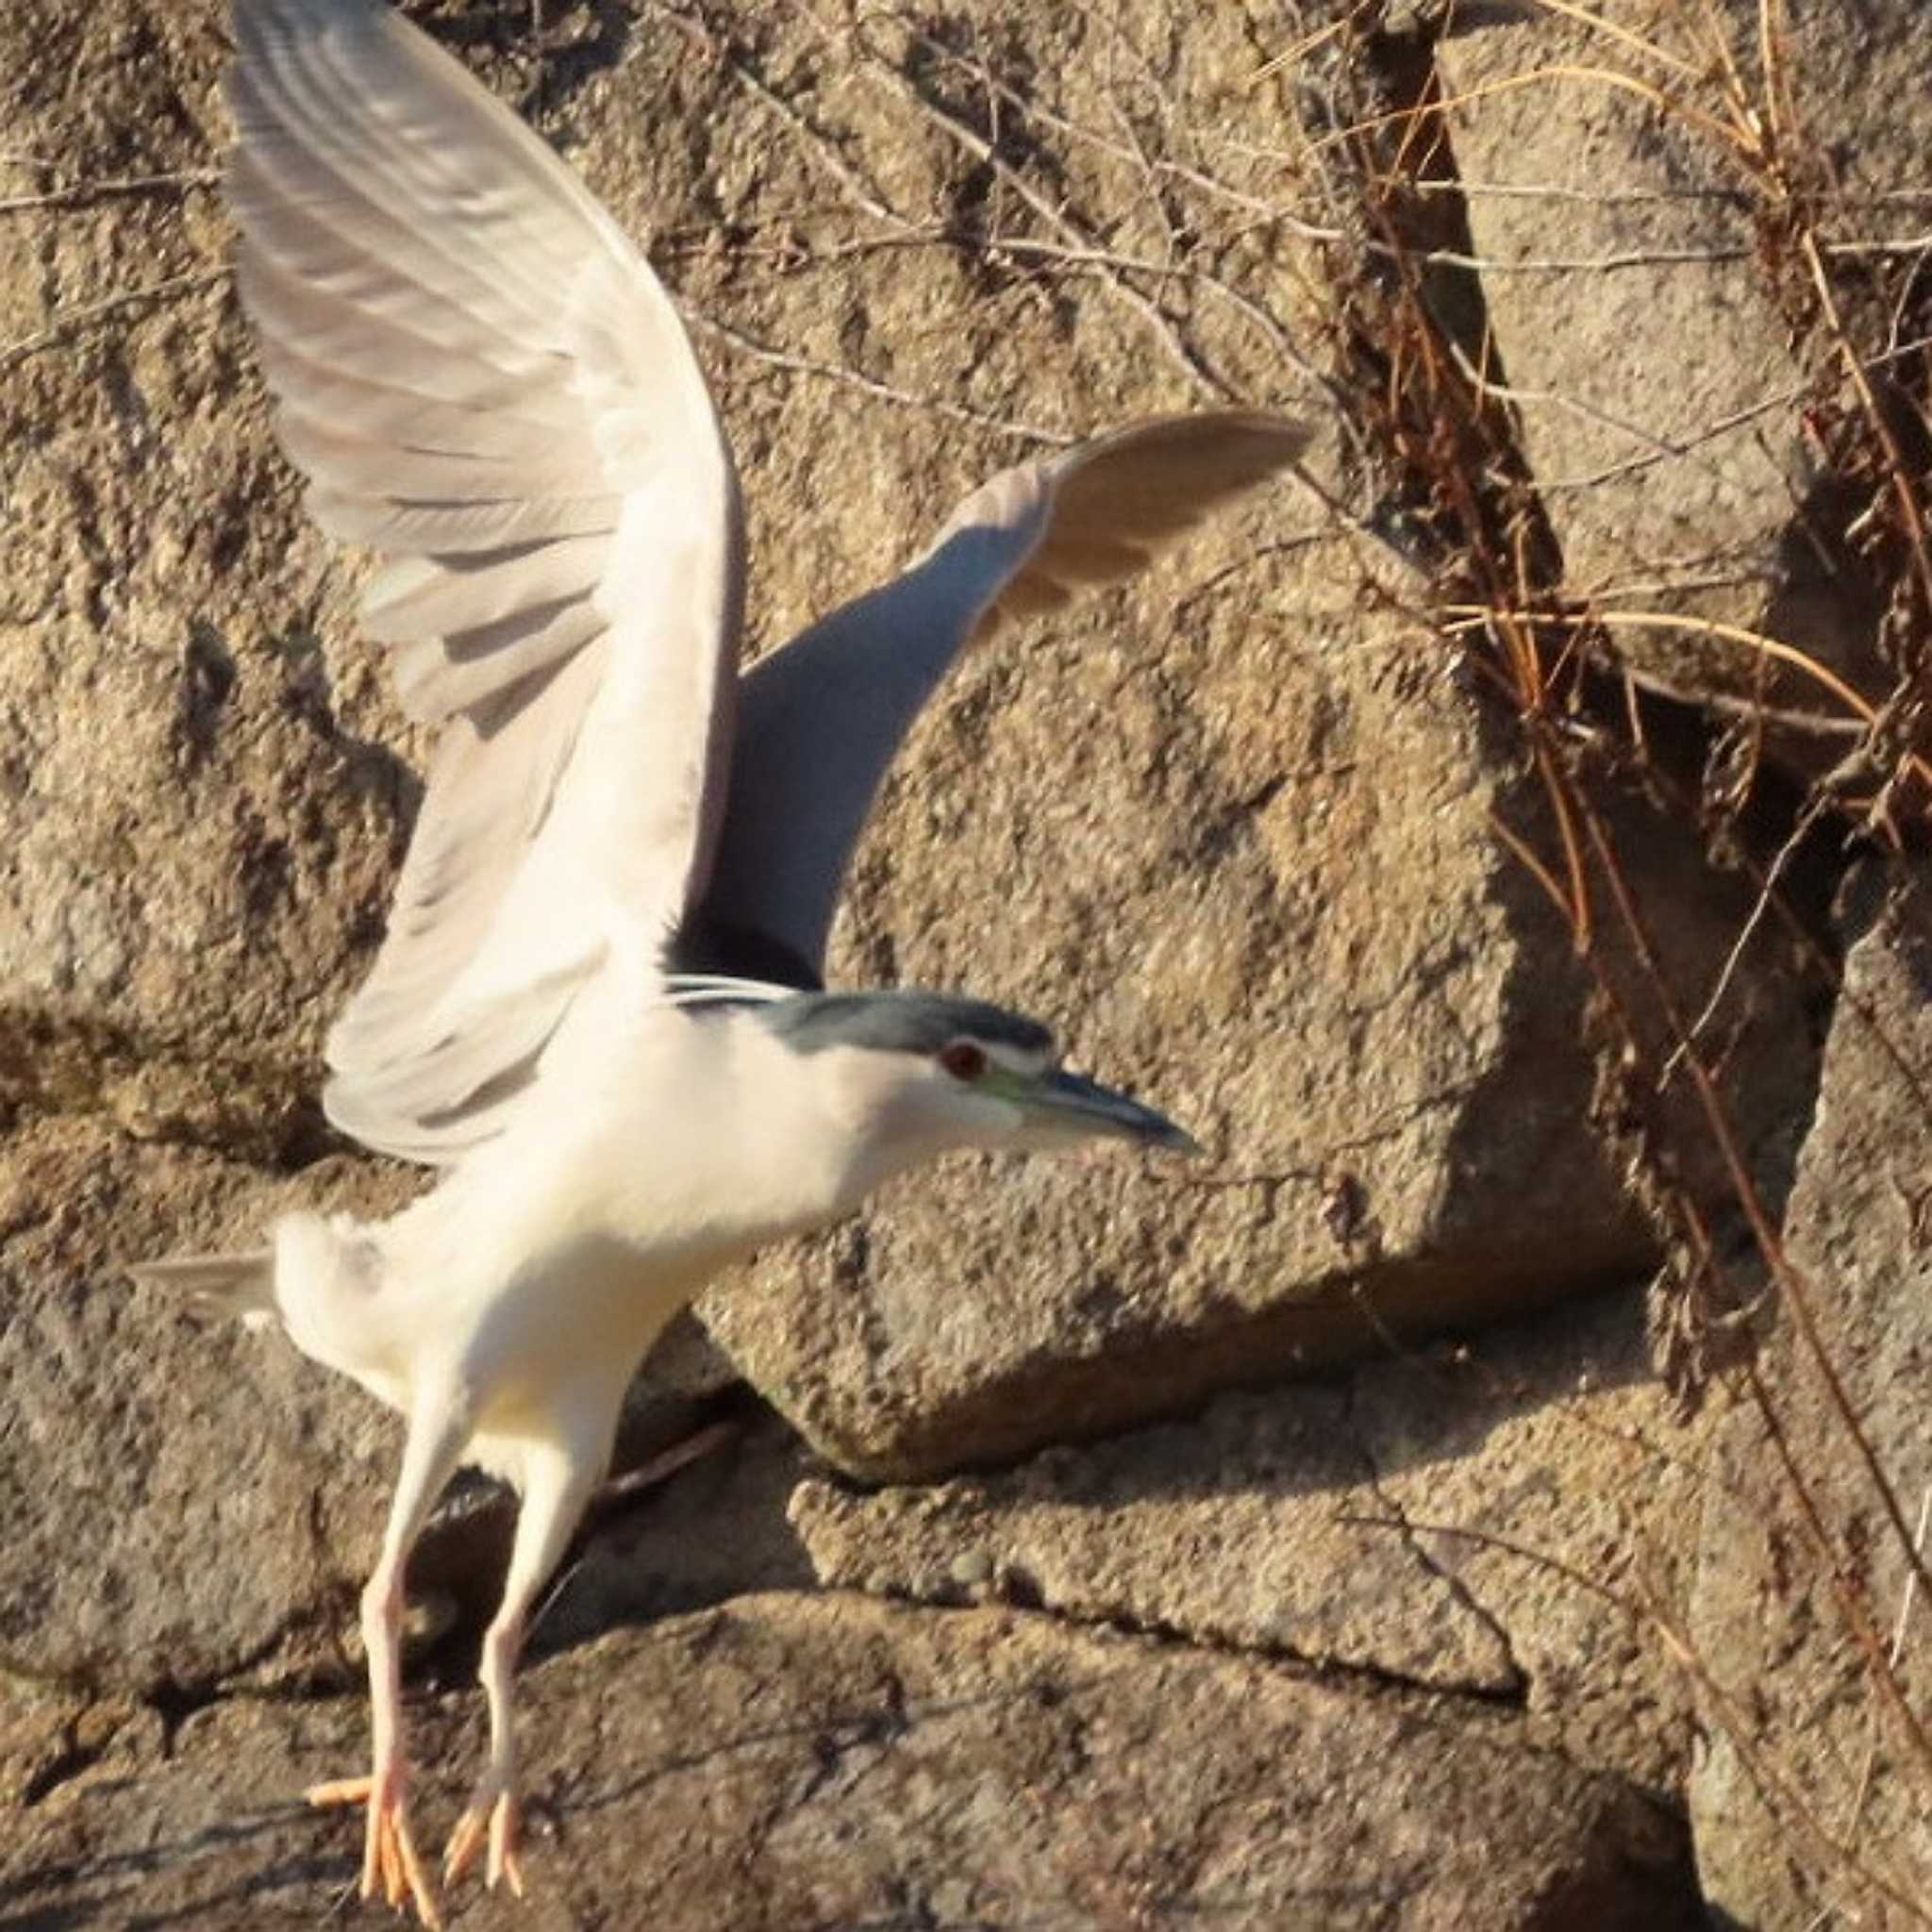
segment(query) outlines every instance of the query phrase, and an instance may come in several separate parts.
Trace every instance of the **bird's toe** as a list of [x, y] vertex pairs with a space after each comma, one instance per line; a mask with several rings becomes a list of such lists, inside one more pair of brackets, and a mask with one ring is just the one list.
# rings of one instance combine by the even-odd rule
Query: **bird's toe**
[[442, 1869], [442, 1877], [445, 1888], [454, 1885], [473, 1864], [479, 1849], [484, 1845], [487, 1832], [487, 1814], [473, 1803], [458, 1818], [446, 1846]]
[[366, 1807], [364, 1857], [358, 1891], [365, 1900], [380, 1896], [392, 1907], [413, 1907], [423, 1925], [439, 1928], [442, 1922], [435, 1890], [417, 1850], [404, 1798], [404, 1777], [401, 1767], [392, 1768], [388, 1775], [373, 1774], [329, 1781], [311, 1787], [306, 1794], [308, 1803], [321, 1807], [360, 1804]]
[[308, 1788], [305, 1794], [306, 1800], [312, 1807], [326, 1807], [365, 1804], [374, 1789], [374, 1776], [365, 1775], [322, 1782]]
[[525, 1897], [525, 1885], [517, 1852], [519, 1829], [519, 1807], [513, 1794], [506, 1791], [498, 1800], [491, 1818], [489, 1854], [486, 1871], [486, 1886], [492, 1890], [501, 1879], [519, 1899]]
[[444, 1887], [454, 1884], [484, 1854], [483, 1875], [486, 1888], [492, 1890], [503, 1881], [519, 1899], [525, 1895], [525, 1884], [517, 1854], [518, 1807], [514, 1794], [487, 1780], [468, 1804], [450, 1837], [443, 1862]]
[[399, 1802], [384, 1807], [375, 1824], [380, 1836], [385, 1894], [389, 1904], [396, 1908], [413, 1905], [423, 1925], [434, 1928], [441, 1925], [441, 1917], [434, 1888], [423, 1865], [405, 1809]]

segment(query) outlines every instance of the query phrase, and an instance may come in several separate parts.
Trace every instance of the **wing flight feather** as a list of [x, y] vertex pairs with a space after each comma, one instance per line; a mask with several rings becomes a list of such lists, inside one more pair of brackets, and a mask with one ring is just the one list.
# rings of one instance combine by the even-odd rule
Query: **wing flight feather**
[[741, 682], [737, 741], [715, 872], [692, 923], [694, 931], [752, 933], [817, 974], [847, 866], [880, 781], [911, 724], [963, 649], [1002, 623], [1060, 608], [1084, 588], [1126, 577], [1219, 508], [1295, 460], [1310, 439], [1304, 425], [1264, 412], [1221, 411], [1147, 421], [992, 477], [961, 503], [928, 550], [900, 576], [841, 608], [752, 667]]
[[309, 508], [325, 532], [384, 556], [364, 609], [371, 635], [393, 647], [402, 702], [443, 731], [377, 962], [330, 1035], [330, 1117], [372, 1146], [426, 1160], [450, 1160], [499, 1129], [541, 1075], [545, 1047], [586, 986], [616, 958], [655, 971], [662, 942], [703, 880], [718, 802], [741, 581], [741, 538], [731, 462], [681, 324], [652, 272], [590, 194], [541, 142], [448, 56], [376, 0], [238, 0], [229, 96], [238, 129], [227, 191], [242, 231], [237, 272], [287, 453], [309, 479]]

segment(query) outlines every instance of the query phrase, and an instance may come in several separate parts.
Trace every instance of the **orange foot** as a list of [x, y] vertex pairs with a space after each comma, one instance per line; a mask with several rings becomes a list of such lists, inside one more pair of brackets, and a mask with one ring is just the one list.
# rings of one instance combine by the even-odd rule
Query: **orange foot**
[[359, 1889], [362, 1899], [375, 1899], [379, 1891], [391, 1907], [412, 1903], [423, 1924], [434, 1928], [442, 1923], [435, 1892], [425, 1872], [413, 1840], [404, 1800], [404, 1770], [399, 1764], [385, 1776], [369, 1775], [327, 1782], [308, 1789], [307, 1801], [317, 1807], [362, 1805], [366, 1807], [365, 1856]]
[[442, 1874], [445, 1887], [453, 1886], [472, 1864], [487, 1835], [486, 1887], [493, 1890], [501, 1878], [518, 1898], [525, 1897], [525, 1884], [517, 1855], [519, 1804], [511, 1790], [498, 1790], [487, 1776], [457, 1823], [446, 1850]]

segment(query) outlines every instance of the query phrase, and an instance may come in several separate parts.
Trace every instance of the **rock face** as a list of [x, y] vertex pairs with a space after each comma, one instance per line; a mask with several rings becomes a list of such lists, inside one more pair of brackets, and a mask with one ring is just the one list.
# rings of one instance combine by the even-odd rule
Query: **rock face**
[[[888, 1194], [862, 1224], [713, 1291], [702, 1307], [711, 1332], [826, 1456], [865, 1476], [915, 1477], [1159, 1413], [1235, 1378], [1376, 1348], [1376, 1322], [1453, 1321], [1632, 1271], [1647, 1253], [1641, 1232], [1621, 1215], [1594, 1148], [1549, 1131], [1557, 1112], [1579, 1113], [1589, 1074], [1574, 1051], [1526, 1091], [1525, 980], [1554, 965], [1555, 935], [1513, 886], [1490, 822], [1505, 788], [1482, 768], [1464, 699], [1421, 675], [1394, 635], [1365, 635], [1304, 593], [1293, 628], [1244, 622], [1260, 588], [1240, 581], [1220, 610], [1174, 618], [1145, 598], [1105, 634], [1036, 646], [1024, 667], [974, 667], [959, 680], [963, 723], [946, 713], [921, 733], [884, 818], [853, 922], [847, 976], [863, 977], [866, 937], [893, 933], [896, 971], [916, 983], [980, 986], [1023, 1009], [1065, 1013], [1074, 1063], [1130, 1074], [1214, 1151], [1208, 1164], [962, 1162]], [[1550, 1243], [1557, 1200], [1595, 1200], [1583, 1243]], [[1499, 1218], [1517, 1231], [1506, 1260], [1487, 1241]]]
[[[61, 158], [56, 170], [16, 174], [0, 300], [0, 435], [6, 449], [0, 540], [0, 1118], [8, 1131], [0, 1164], [0, 1501], [10, 1529], [0, 1569], [0, 1651], [11, 1670], [132, 1690], [225, 1676], [277, 1653], [326, 1665], [356, 1574], [370, 1558], [393, 1451], [387, 1422], [289, 1358], [129, 1291], [121, 1268], [173, 1248], [250, 1244], [272, 1214], [302, 1198], [375, 1210], [407, 1197], [407, 1177], [337, 1160], [321, 1169], [314, 1074], [325, 1024], [367, 959], [415, 785], [371, 658], [347, 628], [355, 587], [302, 517], [292, 478], [274, 458], [222, 267], [226, 222], [204, 179], [223, 124], [216, 92], [224, 44], [213, 8], [49, 8], [11, 16], [3, 31], [13, 122], [26, 149]], [[102, 298], [116, 303], [105, 326], [75, 316]]]
[[[1478, 1343], [1366, 1366], [1337, 1381], [1222, 1397], [1192, 1421], [1045, 1453], [1008, 1474], [866, 1492], [823, 1477], [798, 1486], [791, 1518], [823, 1583], [935, 1604], [1013, 1601], [1076, 1621], [1138, 1629], [1481, 1698], [1522, 1714], [1525, 1739], [1663, 1791], [1677, 1781], [1693, 1725], [1688, 1686], [1645, 1624], [1649, 1598], [1681, 1624], [1689, 1608], [1707, 1424], [1680, 1433], [1658, 1424], [1635, 1296], [1616, 1294], [1534, 1324], [1494, 1331]], [[1527, 1479], [1525, 1472], [1561, 1468], [1562, 1481]]]
[[127, 1142], [87, 1121], [47, 1121], [8, 1138], [0, 1193], [8, 1232], [0, 1267], [8, 1404], [0, 1426], [0, 1506], [9, 1525], [0, 1648], [8, 1672], [133, 1692], [158, 1686], [196, 1686], [277, 1658], [341, 1667], [340, 1628], [353, 1625], [353, 1575], [373, 1557], [401, 1432], [369, 1404], [345, 1401], [288, 1349], [265, 1349], [237, 1327], [136, 1302], [111, 1271], [124, 1256], [163, 1251], [186, 1222], [227, 1225], [237, 1199], [263, 1200], [221, 1161]]
[[[841, 1599], [748, 1597], [724, 1609], [605, 1640], [530, 1674], [526, 1752], [543, 1781], [527, 1903], [479, 1899], [461, 1923], [538, 1931], [591, 1924], [665, 1926], [1164, 1925], [1198, 1917], [1254, 1931], [1297, 1923], [1418, 1928], [1474, 1924], [1660, 1932], [1697, 1924], [1681, 1884], [1682, 1839], [1629, 1789], [1473, 1729], [1238, 1660], [1060, 1631], [993, 1610], [931, 1616]], [[313, 1924], [354, 1875], [350, 1832], [280, 1796], [336, 1771], [361, 1747], [348, 1708], [240, 1702], [200, 1714], [181, 1726], [164, 1765], [151, 1728], [125, 1726], [91, 1771], [58, 1789], [0, 1851], [0, 1878], [16, 1907], [227, 1925]], [[438, 1707], [421, 1727], [436, 1748], [475, 1745], [467, 1711]]]
[[[1024, 714], [1002, 718], [1000, 735], [1032, 750], [1010, 777], [969, 772], [964, 753], [911, 752], [924, 780], [998, 808], [943, 824], [965, 879], [939, 889], [936, 832], [904, 805], [882, 821], [886, 851], [932, 852], [884, 902], [941, 962], [913, 976], [953, 984], [974, 951], [1010, 971], [998, 994], [1027, 1006], [1024, 956], [1060, 960], [1078, 1061], [1153, 1070], [1144, 1081], [1219, 1157], [1204, 1166], [962, 1162], [888, 1193], [862, 1222], [710, 1291], [699, 1306], [711, 1333], [822, 1454], [866, 1479], [919, 1479], [1170, 1412], [1218, 1388], [1387, 1351], [1392, 1340], [1575, 1297], [1648, 1267], [1654, 1251], [1589, 1125], [1592, 1068], [1581, 1045], [1591, 988], [1557, 920], [1494, 833], [1524, 795], [1483, 764], [1457, 692], [1368, 660], [1299, 672], [1300, 628], [1271, 661], [1275, 731], [1338, 760], [1313, 798], [1280, 801], [1204, 857], [1184, 849], [1226, 807], [1169, 803], [1161, 759], [1143, 777], [1075, 758], [1086, 783], [1029, 812], [1019, 788], [1049, 763], [1048, 728]], [[1723, 1024], [1742, 1034], [1731, 1072], [1750, 1149], [1783, 1166], [1790, 1120], [1810, 1092], [1809, 1026], [1794, 984], [1760, 949], [1749, 1011], [1730, 998]], [[1687, 993], [1710, 987], [1750, 906], [1736, 885], [1668, 845], [1631, 845], [1668, 970]], [[1214, 756], [1215, 675], [1203, 657], [1198, 675], [1160, 716], [1127, 676], [1104, 705], [1114, 741], [1194, 740], [1189, 770], [1232, 798], [1241, 781]], [[1145, 856], [1103, 899], [1063, 889], [1057, 854], [1098, 850], [1102, 840]], [[1112, 965], [1108, 934], [1125, 935], [1126, 970]], [[868, 892], [855, 924], [879, 916]]]
[[1925, 1072], [1932, 1060], [1932, 879], [1921, 869], [1850, 952], [1815, 1122], [1790, 1203], [1786, 1252], [1818, 1346], [1789, 1305], [1761, 1371], [1764, 1402], [1729, 1422], [1707, 1506], [1694, 1635], [1710, 1674], [1701, 1702], [1712, 1746], [1690, 1788], [1701, 1865], [1710, 1898], [1738, 1922], [1777, 1932], [1834, 1912], [1901, 1925], [1932, 1896], [1932, 1833], [1928, 1833], [1926, 1722], [1932, 1707], [1932, 1665], [1924, 1643], [1927, 1499], [1932, 1496], [1932, 1446], [1924, 1396], [1932, 1380], [1932, 1242], [1928, 1242], [1928, 1106]]
[[[460, 3], [410, 9], [535, 119], [650, 252], [688, 314], [745, 475], [756, 652], [899, 563], [990, 471], [1127, 417], [1230, 399], [1322, 417], [1316, 495], [1284, 484], [1125, 592], [997, 640], [920, 722], [859, 856], [831, 961], [837, 981], [967, 989], [1048, 1019], [1075, 1064], [1145, 1092], [1208, 1143], [1206, 1161], [958, 1162], [716, 1290], [632, 1408], [625, 1455], [725, 1415], [737, 1444], [594, 1516], [540, 1624], [528, 1703], [541, 1897], [465, 1923], [698, 1926], [1688, 1926], [1709, 1899], [1745, 1924], [1925, 1916], [1924, 1644], [1905, 1632], [1888, 1697], [1845, 1602], [1887, 1654], [1907, 1586], [1900, 1545], [1794, 1332], [1770, 1324], [1759, 1378], [1840, 1551], [1823, 1566], [1740, 1368], [1687, 1420], [1649, 1371], [1643, 1294], [1673, 1226], [1703, 1261], [1749, 1279], [1753, 1239], [1680, 1052], [1687, 1031], [1904, 1515], [1923, 1497], [1924, 1099], [1924, 887], [1833, 971], [1834, 820], [1739, 797], [1760, 751], [1800, 777], [1841, 762], [1924, 640], [1903, 500], [1918, 502], [1924, 302], [1910, 265], [1927, 39], [1907, 2], [1781, 10], [1790, 105], [1767, 107], [1756, 7], [1551, 8], [973, 6], [930, 12]], [[355, 614], [364, 568], [314, 535], [274, 440], [225, 264], [217, 0], [37, 0], [0, 27], [0, 1920], [311, 1925], [353, 1875], [349, 1833], [291, 1799], [364, 1751], [353, 1618], [397, 1452], [394, 1422], [273, 1340], [209, 1325], [122, 1277], [133, 1258], [248, 1242], [291, 1206], [390, 1212], [420, 1179], [341, 1144], [316, 1108], [322, 1035], [372, 958], [429, 747], [403, 725]], [[1416, 269], [1374, 192], [1441, 208], [1473, 342], [1493, 346], [1522, 514], [1491, 558], [1472, 547], [1451, 336], [1358, 338]], [[421, 1551], [414, 1701], [443, 1823], [481, 1725], [462, 1678], [503, 1558], [504, 1499], [468, 1490]], [[1902, 698], [1881, 751], [1826, 793], [1911, 845], [1925, 811]], [[1897, 448], [1875, 457], [1828, 317], [1801, 294], [1808, 233]], [[1591, 599], [1620, 618], [1584, 688], [1564, 628]], [[1666, 631], [1629, 613], [1773, 633], [1787, 653]], [[1442, 96], [1455, 165], [1430, 159], [1407, 113]], [[1548, 675], [1540, 690], [1497, 675], [1505, 645]]]
[[[1852, 751], [1859, 723], [1825, 682], [1834, 674], [1876, 705], [1891, 685], [1880, 641], [1885, 575], [1851, 526], [1864, 503], [1831, 462], [1834, 354], [1815, 279], [1824, 260], [1857, 256], [1880, 238], [1863, 230], [1870, 214], [1924, 185], [1923, 132], [1914, 108], [1932, 82], [1932, 47], [1907, 8], [1793, 5], [1760, 40], [1761, 9], [1744, 0], [1677, 11], [1616, 0], [1602, 8], [1511, 8], [1443, 42], [1439, 57], [1497, 386], [1510, 401], [1541, 502], [1560, 541], [1569, 591], [1605, 611], [1624, 662], [1670, 689], [1747, 705], [1770, 754], [1799, 769], [1822, 771]], [[1831, 298], [1853, 329], [1873, 287], [1854, 274]], [[1773, 639], [1776, 657], [1697, 620]], [[1879, 359], [1868, 378], [1885, 391], [1892, 365]]]

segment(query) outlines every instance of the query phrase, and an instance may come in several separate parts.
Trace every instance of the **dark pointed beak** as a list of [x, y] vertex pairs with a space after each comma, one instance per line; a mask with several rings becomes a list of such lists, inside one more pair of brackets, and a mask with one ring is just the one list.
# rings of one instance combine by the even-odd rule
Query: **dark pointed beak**
[[1191, 1136], [1164, 1115], [1081, 1075], [1056, 1069], [1041, 1074], [1026, 1095], [1028, 1107], [1045, 1119], [1074, 1131], [1123, 1139], [1188, 1155], [1198, 1155], [1203, 1151]]

